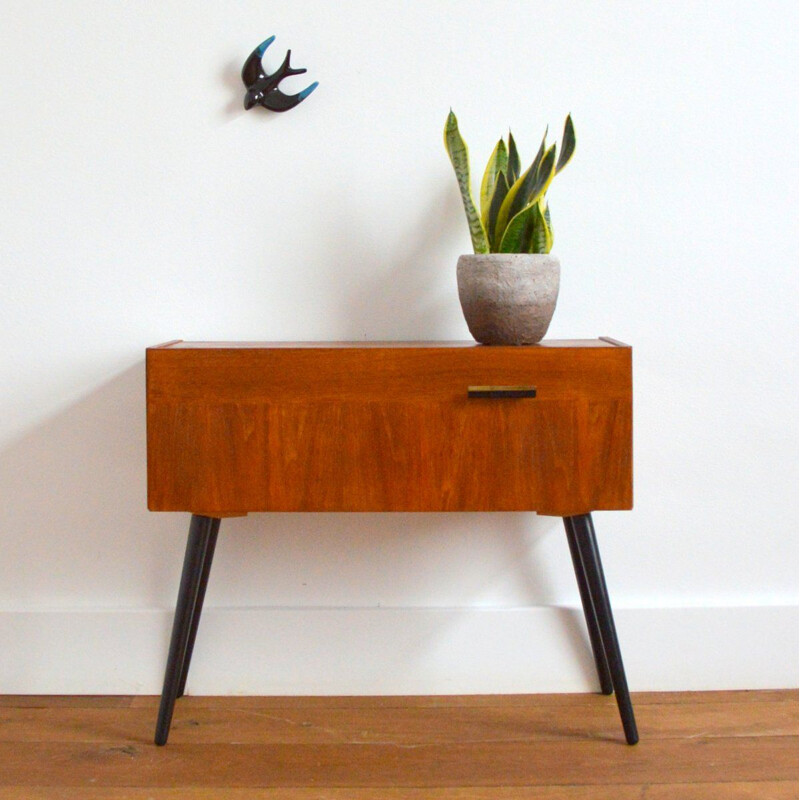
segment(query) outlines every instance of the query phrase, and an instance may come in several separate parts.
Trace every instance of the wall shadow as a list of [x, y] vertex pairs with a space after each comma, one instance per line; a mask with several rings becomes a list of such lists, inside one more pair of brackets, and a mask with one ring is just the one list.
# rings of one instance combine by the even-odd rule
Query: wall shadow
[[[5, 496], [0, 512], [0, 542], [6, 557], [0, 566], [0, 587], [6, 606], [26, 608], [84, 608], [136, 606], [154, 598], [158, 587], [170, 578], [173, 570], [165, 566], [163, 547], [168, 538], [157, 538], [175, 526], [167, 520], [160, 520], [146, 512], [144, 380], [144, 365], [141, 361], [100, 386], [81, 400], [33, 428], [0, 451], [0, 480]], [[171, 556], [177, 556], [178, 548], [173, 546]]]

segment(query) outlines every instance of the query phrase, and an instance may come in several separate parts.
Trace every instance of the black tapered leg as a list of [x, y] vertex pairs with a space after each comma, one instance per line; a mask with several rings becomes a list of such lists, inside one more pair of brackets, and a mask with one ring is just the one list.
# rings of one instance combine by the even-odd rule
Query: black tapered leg
[[610, 602], [591, 515], [585, 514], [571, 517], [572, 525], [577, 541], [599, 627], [603, 645], [611, 675], [614, 690], [627, 742], [632, 745], [637, 743], [639, 739]]
[[204, 601], [219, 530], [221, 520], [213, 517], [209, 535], [204, 554], [200, 582], [191, 622], [190, 630], [183, 662], [177, 697], [179, 698], [184, 695], [187, 678]]
[[193, 514], [191, 521], [181, 580], [173, 626], [155, 736], [155, 744], [164, 746], [168, 737], [175, 703], [183, 672], [183, 667], [202, 575], [206, 552], [215, 520], [211, 518]]
[[574, 527], [573, 518], [565, 516], [564, 524], [576, 579], [578, 586], [592, 650], [600, 683], [602, 693], [608, 695], [613, 694], [613, 686], [608, 664], [603, 645], [597, 617], [586, 576]]

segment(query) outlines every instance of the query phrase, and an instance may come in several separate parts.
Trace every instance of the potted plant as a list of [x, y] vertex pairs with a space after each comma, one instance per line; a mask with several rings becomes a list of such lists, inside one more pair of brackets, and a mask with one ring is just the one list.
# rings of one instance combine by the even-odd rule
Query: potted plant
[[570, 114], [565, 121], [559, 156], [555, 145], [546, 146], [547, 130], [532, 165], [522, 173], [515, 141], [510, 131], [507, 144], [501, 137], [491, 154], [481, 182], [479, 213], [472, 195], [468, 149], [459, 131], [456, 117], [451, 109], [445, 126], [444, 142], [455, 172], [468, 222], [474, 254], [459, 256], [457, 268], [459, 297], [470, 332], [477, 341], [486, 344], [522, 345], [536, 343], [544, 337], [553, 315], [558, 293], [560, 269], [559, 260], [550, 254], [553, 236], [546, 193], [555, 175], [565, 167], [575, 151], [575, 134]]

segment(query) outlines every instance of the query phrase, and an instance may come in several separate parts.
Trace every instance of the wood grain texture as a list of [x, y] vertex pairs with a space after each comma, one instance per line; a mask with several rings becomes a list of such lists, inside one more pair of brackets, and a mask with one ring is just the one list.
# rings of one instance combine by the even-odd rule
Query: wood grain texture
[[5, 708], [123, 708], [129, 707], [134, 699], [140, 702], [143, 698], [124, 695], [0, 695], [0, 709]]
[[440, 745], [350, 744], [174, 744], [158, 750], [152, 745], [30, 742], [21, 747], [15, 743], [0, 742], [0, 785], [36, 785], [57, 783], [66, 786], [103, 785], [108, 786], [289, 787], [385, 787], [402, 786], [427, 787], [558, 785], [579, 782], [585, 784], [621, 783], [639, 785], [657, 780], [676, 783], [770, 780], [792, 780], [797, 774], [797, 737], [739, 737], [727, 739], [657, 740], [632, 750], [624, 759], [608, 750], [627, 747], [624, 742], [573, 741], [565, 742], [539, 741], [535, 744], [515, 742]]
[[[536, 708], [516, 706], [459, 706], [378, 708], [328, 707], [285, 709], [245, 708], [222, 704], [216, 709], [188, 707], [178, 702], [170, 739], [171, 744], [225, 743], [272, 744], [389, 744], [404, 745], [496, 742], [573, 741], [585, 736], [614, 743], [620, 739], [618, 714], [613, 699], [594, 698], [594, 704], [544, 704]], [[709, 702], [701, 705], [675, 704], [637, 704], [637, 721], [643, 740], [710, 737], [794, 736], [798, 730], [797, 701], [741, 703]], [[139, 744], [151, 743], [154, 713], [150, 708], [131, 709], [122, 716], [115, 708], [58, 708], [0, 708], [0, 741], [35, 742], [115, 742], [121, 739]]]
[[[300, 349], [336, 349], [357, 347], [363, 349], [441, 348], [442, 347], [475, 349], [483, 346], [471, 340], [434, 341], [426, 340], [398, 341], [394, 340], [350, 341], [186, 341], [177, 339], [154, 346], [161, 348], [171, 347], [177, 349], [224, 349], [228, 348], [241, 349], [251, 348], [258, 349]], [[608, 337], [600, 337], [596, 339], [585, 340], [544, 340], [535, 345], [525, 346], [540, 348], [605, 347], [612, 346], [629, 347], [629, 345]]]
[[0, 789], [0, 797], [4, 800], [210, 800], [292, 800], [797, 800], [797, 783], [793, 781], [755, 781], [693, 784], [679, 783], [653, 783], [642, 785], [545, 786], [445, 788], [393, 788], [383, 787], [376, 789], [352, 788], [215, 788], [212, 796], [206, 788], [181, 787], [177, 788], [158, 787], [154, 788], [42, 787], [19, 786]]
[[[443, 511], [531, 510], [562, 516], [596, 510], [632, 507], [631, 420], [631, 348], [593, 341], [540, 347], [486, 347], [440, 344], [251, 346], [169, 346], [147, 350], [148, 450], [148, 505], [151, 510], [188, 511], [216, 515], [254, 511]], [[469, 385], [536, 385], [537, 398], [467, 399]]]
[[[737, 800], [786, 800], [797, 797], [797, 691], [639, 694], [634, 697], [644, 738], [634, 749], [624, 745], [612, 698], [565, 695], [410, 698], [311, 698], [315, 704], [303, 707], [290, 702], [304, 698], [185, 698], [180, 701], [169, 747], [152, 746], [153, 698], [136, 698], [127, 706], [98, 703], [99, 698], [54, 699], [52, 707], [29, 707], [27, 698], [3, 698], [0, 709], [0, 800], [93, 800], [165, 800], [213, 798], [229, 800], [513, 800], [524, 797], [548, 800]], [[594, 739], [586, 739], [586, 726], [597, 731]]]

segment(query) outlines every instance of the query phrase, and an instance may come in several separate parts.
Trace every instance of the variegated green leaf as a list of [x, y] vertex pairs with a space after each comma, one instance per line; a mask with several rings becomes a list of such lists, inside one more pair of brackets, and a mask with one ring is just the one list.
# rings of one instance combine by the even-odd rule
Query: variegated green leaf
[[508, 165], [506, 174], [508, 185], [512, 186], [520, 176], [521, 164], [515, 141], [511, 132], [509, 130], [508, 141]]
[[547, 150], [539, 164], [535, 161], [527, 171], [510, 187], [507, 195], [501, 206], [497, 219], [497, 232], [503, 231], [509, 225], [509, 221], [525, 207], [537, 201], [546, 191], [554, 175], [555, 155], [555, 144]]
[[530, 168], [526, 173], [526, 180], [521, 184], [519, 189], [509, 210], [509, 219], [517, 213], [524, 207], [532, 202], [533, 189], [536, 184], [546, 151], [546, 141], [549, 125], [546, 129], [539, 149]]
[[444, 143], [454, 169], [458, 183], [469, 227], [474, 253], [489, 253], [489, 246], [487, 236], [480, 217], [476, 209], [471, 188], [468, 150], [466, 144], [460, 134], [456, 117], [451, 109], [444, 130]]
[[528, 198], [528, 203], [534, 202], [538, 198], [544, 197], [555, 175], [555, 167], [556, 147], [554, 143], [545, 154], [538, 168], [536, 180]]
[[505, 174], [501, 173], [498, 176], [494, 191], [490, 205], [488, 219], [486, 226], [486, 230], [490, 245], [495, 241], [495, 232], [498, 213], [502, 203], [506, 196], [508, 191], [508, 184]]
[[547, 238], [548, 244], [546, 252], [550, 252], [553, 242], [553, 232], [549, 208], [549, 204], [545, 203], [544, 208], [544, 213], [543, 215], [546, 227]]
[[490, 241], [491, 237], [488, 228], [489, 211], [497, 180], [499, 175], [504, 175], [508, 162], [508, 155], [505, 142], [500, 139], [494, 149], [488, 162], [482, 179], [480, 199], [481, 219]]
[[564, 131], [562, 137], [561, 150], [556, 169], [556, 173], [560, 172], [567, 164], [570, 160], [574, 152], [576, 143], [574, 127], [569, 113], [565, 121]]
[[549, 253], [552, 246], [552, 234], [549, 224], [549, 209], [544, 201], [541, 197], [537, 205], [538, 211], [535, 216], [534, 221], [531, 252], [536, 253]]
[[538, 211], [538, 203], [526, 207], [511, 220], [503, 234], [498, 251], [502, 253], [526, 253], [531, 252], [535, 221]]
[[[549, 130], [549, 126], [547, 126], [538, 151], [532, 165], [530, 172], [534, 175], [538, 174], [539, 169], [546, 150], [546, 144], [547, 134]], [[527, 205], [527, 203], [523, 203], [523, 205]]]
[[537, 201], [530, 204], [511, 219], [502, 238], [498, 252], [511, 253], [549, 253], [553, 243], [552, 232], [549, 222], [549, 209], [541, 196]]

